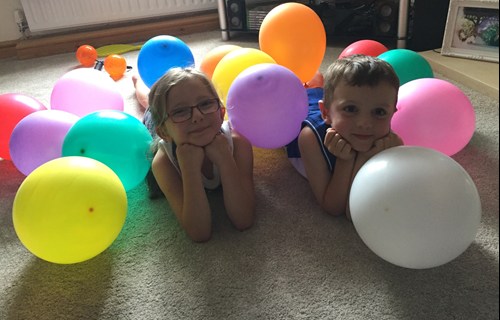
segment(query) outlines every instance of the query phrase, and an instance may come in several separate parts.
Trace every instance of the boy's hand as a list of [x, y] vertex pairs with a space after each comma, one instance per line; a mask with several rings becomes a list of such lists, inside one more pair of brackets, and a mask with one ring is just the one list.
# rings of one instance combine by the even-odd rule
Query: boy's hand
[[373, 147], [369, 150], [367, 152], [363, 153], [363, 157], [370, 158], [380, 152], [393, 147], [402, 145], [403, 141], [399, 138], [400, 137], [391, 131], [388, 135], [375, 141]]
[[205, 152], [208, 158], [215, 164], [220, 167], [224, 159], [231, 157], [231, 152], [229, 144], [226, 138], [219, 132], [214, 138], [211, 143], [210, 143], [204, 147]]
[[356, 152], [352, 148], [350, 144], [339, 134], [332, 128], [329, 128], [327, 131], [324, 142], [325, 147], [335, 156], [340, 159], [344, 160], [348, 160], [352, 159], [356, 156]]

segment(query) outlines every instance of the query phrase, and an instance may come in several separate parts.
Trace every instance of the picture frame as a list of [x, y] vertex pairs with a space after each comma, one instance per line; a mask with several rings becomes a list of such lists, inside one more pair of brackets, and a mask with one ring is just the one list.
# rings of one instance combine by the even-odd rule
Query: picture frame
[[447, 18], [441, 51], [441, 55], [459, 57], [478, 60], [494, 62], [499, 63], [499, 0], [451, 0]]

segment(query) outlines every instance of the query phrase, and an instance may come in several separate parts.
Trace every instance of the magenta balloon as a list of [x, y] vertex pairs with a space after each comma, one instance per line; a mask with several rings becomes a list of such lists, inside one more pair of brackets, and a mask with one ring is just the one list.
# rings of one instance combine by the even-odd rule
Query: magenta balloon
[[88, 68], [80, 68], [69, 71], [58, 80], [54, 86], [51, 95], [51, 109], [55, 109], [69, 112], [81, 117], [90, 113], [101, 110], [113, 110], [124, 111], [124, 100], [115, 81], [111, 79], [108, 73], [94, 69]]
[[275, 64], [264, 63], [249, 67], [240, 73], [234, 80], [228, 92], [227, 106], [228, 116], [233, 128], [247, 138], [254, 146], [269, 149], [281, 147], [287, 144], [297, 137], [300, 131], [302, 121], [307, 117], [308, 103], [307, 92], [299, 78], [291, 71], [285, 67]]
[[475, 130], [475, 111], [468, 97], [456, 86], [444, 80], [432, 78], [423, 78], [410, 81], [400, 87], [398, 97], [397, 111], [392, 120], [392, 128], [403, 140], [405, 145], [419, 146], [434, 149], [450, 156], [460, 151], [468, 144]]
[[25, 175], [29, 175], [32, 171], [48, 161], [58, 158], [62, 156], [62, 147], [65, 136], [74, 123], [80, 118], [72, 113], [58, 110], [44, 110], [32, 113], [21, 120], [14, 129], [10, 138], [9, 147], [12, 160], [17, 169]]

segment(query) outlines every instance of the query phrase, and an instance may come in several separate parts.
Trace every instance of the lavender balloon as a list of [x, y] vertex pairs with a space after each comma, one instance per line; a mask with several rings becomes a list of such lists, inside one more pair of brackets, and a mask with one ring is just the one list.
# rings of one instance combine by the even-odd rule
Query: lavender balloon
[[250, 67], [241, 72], [234, 80], [229, 90], [226, 104], [229, 120], [233, 128], [248, 139], [254, 146], [268, 149], [279, 148], [289, 143], [297, 137], [300, 131], [302, 121], [307, 117], [308, 102], [307, 93], [300, 79], [291, 71], [285, 67], [276, 64], [262, 63]]
[[65, 136], [74, 123], [78, 121], [79, 117], [71, 113], [59, 110], [45, 110], [32, 113], [25, 117], [17, 124], [12, 133], [9, 143], [9, 148], [12, 160], [17, 169], [26, 176], [39, 166], [51, 160], [58, 158], [62, 156], [62, 147]]

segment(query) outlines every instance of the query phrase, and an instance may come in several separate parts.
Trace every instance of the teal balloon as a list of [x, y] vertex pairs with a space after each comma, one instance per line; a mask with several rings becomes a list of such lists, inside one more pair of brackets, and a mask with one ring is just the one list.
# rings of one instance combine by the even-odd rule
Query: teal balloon
[[142, 182], [150, 168], [151, 162], [151, 154], [150, 147], [152, 140], [151, 135], [145, 126], [136, 118], [124, 112], [112, 110], [103, 110], [86, 115], [75, 122], [64, 138], [62, 149], [62, 156], [84, 156], [102, 162], [115, 172], [123, 184], [126, 191], [131, 190]]
[[435, 78], [431, 67], [428, 61], [418, 53], [414, 51], [406, 49], [392, 49], [381, 54], [377, 57], [389, 63], [395, 71], [400, 81], [400, 86], [410, 81], [422, 78]]

